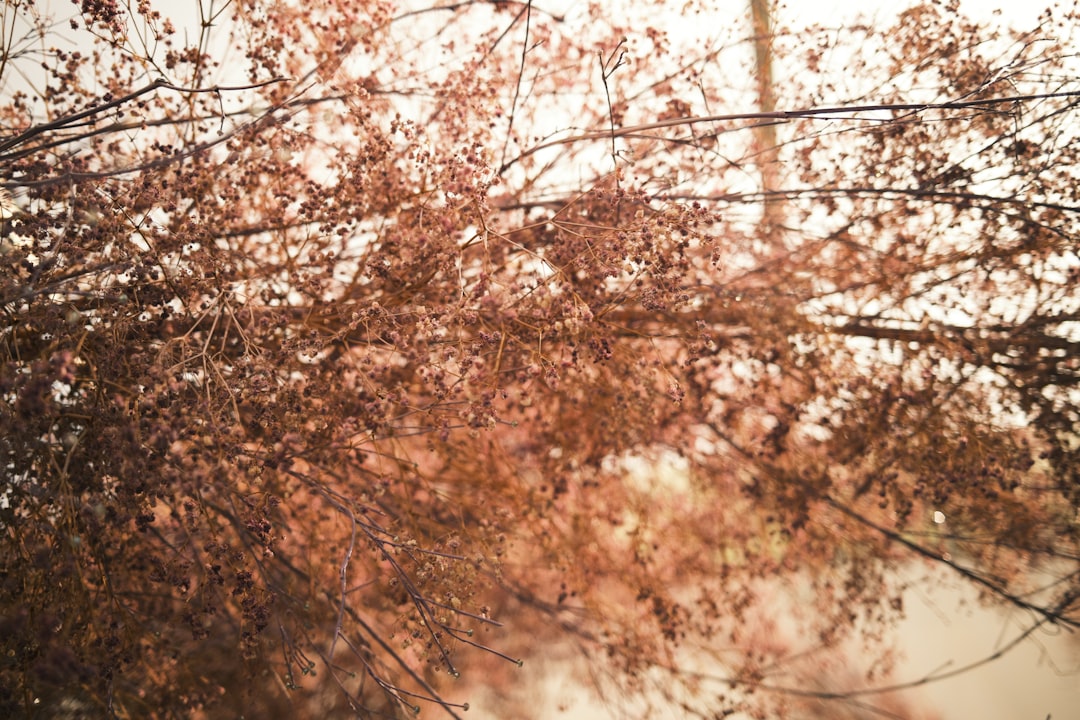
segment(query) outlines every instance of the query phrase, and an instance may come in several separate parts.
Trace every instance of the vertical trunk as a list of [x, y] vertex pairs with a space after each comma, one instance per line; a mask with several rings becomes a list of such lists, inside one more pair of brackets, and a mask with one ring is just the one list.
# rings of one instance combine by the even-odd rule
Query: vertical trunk
[[[780, 235], [782, 227], [782, 203], [779, 198], [771, 197], [767, 194], [779, 188], [779, 175], [776, 125], [764, 122], [757, 128], [755, 140], [755, 160], [761, 172], [762, 189], [764, 193], [762, 224], [762, 238], [775, 250], [779, 250], [782, 240]], [[759, 110], [764, 113], [775, 111], [775, 99], [773, 83], [773, 53], [772, 49], [773, 31], [771, 13], [774, 0], [750, 0]]]

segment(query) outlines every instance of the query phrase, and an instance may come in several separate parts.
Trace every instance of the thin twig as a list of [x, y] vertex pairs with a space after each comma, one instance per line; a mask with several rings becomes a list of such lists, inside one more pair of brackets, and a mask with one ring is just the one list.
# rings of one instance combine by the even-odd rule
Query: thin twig
[[616, 172], [615, 177], [616, 185], [618, 188], [618, 163], [616, 145], [616, 136], [614, 110], [611, 100], [608, 79], [613, 76], [616, 70], [626, 64], [626, 50], [624, 46], [628, 40], [624, 37], [611, 52], [605, 60], [602, 51], [598, 51], [601, 71], [601, 77], [605, 92], [608, 109], [611, 144], [611, 153]]
[[[586, 141], [626, 136], [630, 134], [678, 126], [690, 126], [701, 123], [727, 122], [741, 120], [774, 120], [779, 121], [871, 112], [903, 111], [915, 113], [936, 110], [960, 110], [1058, 98], [1080, 98], [1080, 91], [1062, 91], [1064, 92], [1010, 96], [966, 101], [937, 103], [895, 103], [824, 107], [764, 112], [740, 113], [674, 118], [655, 122], [600, 131], [590, 132], [549, 141], [530, 148], [503, 166], [502, 170], [527, 157], [546, 148]], [[893, 121], [889, 119], [861, 118], [883, 123]]]
[[512, 134], [512, 130], [515, 118], [515, 114], [519, 98], [529, 45], [529, 39], [531, 27], [532, 0], [528, 1], [523, 11], [525, 15], [525, 36], [523, 41], [519, 71], [515, 85], [515, 89], [509, 114], [506, 135], [499, 165], [505, 165], [506, 155]]

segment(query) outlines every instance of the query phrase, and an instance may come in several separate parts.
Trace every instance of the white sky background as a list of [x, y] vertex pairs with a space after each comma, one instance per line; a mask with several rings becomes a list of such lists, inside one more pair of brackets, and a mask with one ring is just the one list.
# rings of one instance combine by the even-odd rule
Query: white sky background
[[[839, 19], [852, 19], [862, 14], [868, 19], [893, 17], [904, 8], [915, 4], [907, 0], [789, 0], [780, 2], [779, 15], [783, 19], [806, 24], [835, 22]], [[998, 19], [1022, 27], [1033, 25], [1037, 17], [1046, 8], [1046, 1], [1032, 0], [961, 0], [960, 5], [961, 12], [974, 18], [992, 19], [995, 12], [1001, 13]]]

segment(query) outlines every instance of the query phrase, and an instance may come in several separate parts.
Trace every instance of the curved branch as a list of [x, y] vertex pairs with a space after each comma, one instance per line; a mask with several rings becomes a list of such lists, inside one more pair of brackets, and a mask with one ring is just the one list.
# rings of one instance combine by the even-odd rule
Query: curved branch
[[970, 569], [959, 564], [944, 555], [912, 541], [895, 532], [876, 523], [830, 496], [825, 496], [824, 502], [845, 515], [868, 528], [924, 557], [940, 562], [961, 576], [989, 590], [996, 595], [1019, 608], [1033, 613], [1041, 617], [1040, 623], [1047, 623], [1064, 626], [1070, 629], [1080, 629], [1080, 621], [1061, 614], [1076, 598], [1072, 593], [1067, 594], [1054, 608], [1047, 608], [1027, 601]]
[[[910, 689], [953, 678], [998, 660], [1014, 649], [1041, 627], [1051, 622], [1045, 618], [1037, 621], [1003, 646], [986, 656], [962, 666], [946, 672], [939, 672], [940, 668], [920, 678], [888, 685], [845, 691], [815, 690], [764, 683], [752, 683], [745, 680], [702, 672], [689, 671], [671, 666], [663, 666], [667, 671], [690, 676], [696, 679], [722, 683], [734, 687], [741, 686], [785, 695], [823, 700], [847, 701], [856, 698], [891, 693]], [[951, 662], [941, 667], [947, 667]]]

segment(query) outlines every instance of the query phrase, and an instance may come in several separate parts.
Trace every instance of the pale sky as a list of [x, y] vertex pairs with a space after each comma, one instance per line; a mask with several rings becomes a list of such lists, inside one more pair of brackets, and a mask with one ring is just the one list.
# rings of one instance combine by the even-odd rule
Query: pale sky
[[[888, 17], [894, 15], [902, 8], [910, 6], [914, 2], [898, 0], [780, 0], [780, 12], [784, 18], [800, 19], [806, 22], [822, 22], [842, 18], [852, 18], [861, 13], [870, 16]], [[1046, 0], [960, 0], [961, 11], [974, 18], [991, 18], [995, 11], [1001, 12], [1000, 18], [1021, 26], [1032, 25], [1047, 5]]]

